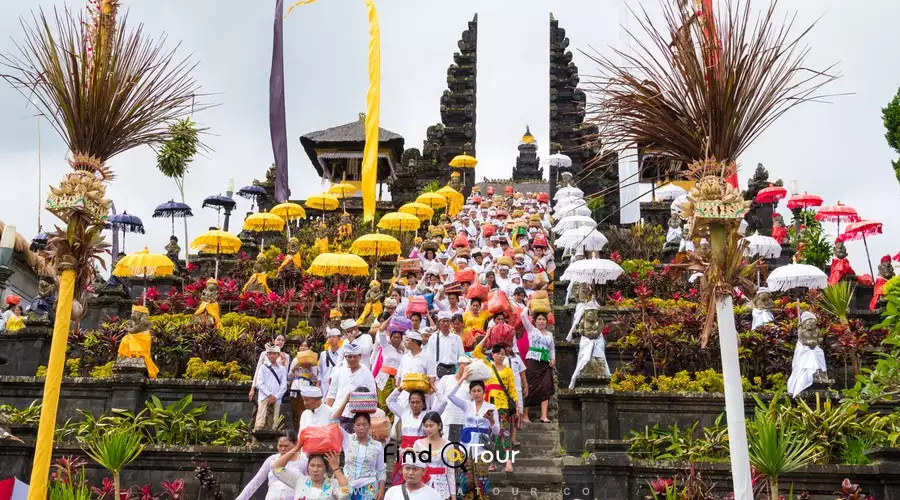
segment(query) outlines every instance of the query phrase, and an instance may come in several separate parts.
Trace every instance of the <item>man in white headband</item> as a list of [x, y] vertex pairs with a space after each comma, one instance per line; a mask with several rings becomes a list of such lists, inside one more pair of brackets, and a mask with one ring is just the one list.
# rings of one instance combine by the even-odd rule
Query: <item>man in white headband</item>
[[357, 324], [354, 319], [346, 319], [341, 323], [341, 327], [346, 337], [346, 342], [350, 343], [354, 343], [359, 347], [361, 355], [361, 364], [368, 369], [370, 366], [370, 358], [373, 347], [373, 340], [370, 334], [360, 332]]
[[465, 354], [461, 338], [456, 334], [452, 332], [451, 324], [452, 314], [448, 311], [440, 311], [437, 315], [437, 323], [438, 331], [428, 343], [429, 355], [435, 359], [436, 367], [436, 377], [439, 379], [446, 375], [454, 374], [457, 370], [457, 361], [460, 356]]
[[[331, 384], [328, 391], [326, 404], [333, 407], [336, 401], [341, 402], [358, 388], [364, 387], [370, 392], [376, 392], [376, 386], [374, 378], [370, 370], [364, 367], [360, 362], [361, 354], [360, 348], [356, 343], [348, 342], [342, 347], [346, 366], [338, 366], [332, 374]], [[342, 426], [347, 430], [348, 423], [352, 432], [352, 414], [348, 406], [344, 410], [341, 421]]]
[[330, 406], [323, 404], [323, 395], [322, 391], [319, 387], [311, 386], [304, 386], [301, 390], [301, 395], [306, 410], [301, 414], [298, 432], [309, 426], [318, 426], [327, 425], [335, 422], [332, 417], [333, 415], [333, 410]]
[[326, 343], [319, 357], [319, 380], [323, 393], [327, 394], [329, 390], [331, 377], [332, 373], [336, 367], [342, 364], [342, 353], [340, 348], [341, 340], [341, 330], [334, 328], [326, 328]]
[[405, 483], [389, 488], [384, 496], [384, 500], [443, 500], [438, 492], [423, 482], [427, 464], [419, 460], [415, 451], [411, 448], [401, 451], [402, 471]]
[[274, 344], [266, 344], [266, 361], [258, 367], [256, 376], [257, 402], [257, 414], [253, 430], [264, 429], [272, 429], [274, 424], [279, 421], [281, 401], [287, 389], [287, 368], [277, 363], [281, 352], [280, 347]]

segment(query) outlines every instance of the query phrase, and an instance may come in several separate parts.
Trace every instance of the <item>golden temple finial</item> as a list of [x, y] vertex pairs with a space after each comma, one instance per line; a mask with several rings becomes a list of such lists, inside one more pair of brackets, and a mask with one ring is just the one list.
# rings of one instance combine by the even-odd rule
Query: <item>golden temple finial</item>
[[531, 134], [530, 130], [530, 126], [526, 125], [526, 131], [524, 135], [522, 137], [521, 142], [524, 144], [530, 144], [535, 142], [535, 137]]

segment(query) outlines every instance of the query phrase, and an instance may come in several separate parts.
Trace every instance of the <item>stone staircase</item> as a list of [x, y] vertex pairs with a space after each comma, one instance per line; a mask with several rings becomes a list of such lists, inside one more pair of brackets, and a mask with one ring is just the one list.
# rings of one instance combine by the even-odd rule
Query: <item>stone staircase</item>
[[515, 449], [520, 452], [515, 456], [514, 472], [508, 473], [502, 471], [502, 466], [497, 465], [498, 471], [490, 474], [490, 491], [492, 498], [543, 500], [561, 500], [563, 487], [563, 460], [560, 447], [558, 422], [542, 423], [535, 420], [517, 433], [517, 440], [522, 444]]

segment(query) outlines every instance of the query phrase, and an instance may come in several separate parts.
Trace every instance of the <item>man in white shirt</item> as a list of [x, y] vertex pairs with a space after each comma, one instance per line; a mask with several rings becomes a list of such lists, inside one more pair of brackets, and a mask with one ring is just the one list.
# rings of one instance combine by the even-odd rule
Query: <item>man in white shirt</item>
[[426, 464], [418, 460], [414, 451], [410, 448], [402, 452], [402, 472], [405, 482], [402, 484], [394, 486], [387, 490], [383, 500], [442, 500], [440, 494], [422, 481], [426, 471]]
[[[471, 358], [465, 355], [460, 355], [457, 361], [458, 365], [458, 371], [454, 374], [449, 374], [440, 378], [437, 383], [436, 392], [449, 400], [449, 395], [455, 391], [457, 397], [466, 401], [470, 401], [469, 385], [469, 381], [462, 381], [464, 367], [471, 363]], [[461, 438], [461, 431], [466, 421], [467, 415], [459, 408], [453, 404], [448, 404], [441, 415], [444, 426], [443, 431], [443, 437], [452, 442], [459, 443]], [[457, 392], [457, 384], [459, 384], [459, 389]]]
[[333, 414], [333, 410], [330, 406], [323, 404], [323, 395], [322, 391], [319, 387], [311, 386], [306, 386], [301, 389], [301, 395], [306, 410], [301, 414], [298, 433], [307, 427], [312, 426], [320, 426], [327, 425], [335, 422], [332, 418]]
[[267, 358], [263, 365], [258, 367], [256, 378], [256, 388], [258, 395], [258, 404], [254, 430], [266, 428], [270, 429], [279, 421], [281, 400], [287, 389], [287, 372], [285, 367], [277, 364], [282, 350], [276, 345], [270, 344], [265, 347]]
[[429, 355], [434, 357], [436, 365], [436, 373], [438, 380], [444, 376], [456, 373], [458, 358], [465, 354], [461, 338], [452, 332], [451, 325], [452, 314], [448, 311], [440, 311], [437, 316], [438, 322], [438, 332], [431, 337], [428, 344]]
[[[343, 401], [350, 393], [361, 387], [366, 387], [369, 392], [376, 392], [376, 386], [374, 378], [370, 370], [362, 366], [360, 360], [360, 348], [354, 343], [348, 343], [343, 347], [344, 357], [347, 365], [338, 367], [333, 371], [331, 382], [326, 399], [326, 406], [333, 406], [336, 401]], [[352, 430], [352, 414], [348, 406], [343, 410], [341, 422], [344, 427], [348, 422]]]
[[370, 368], [370, 358], [373, 347], [373, 340], [370, 334], [360, 332], [357, 324], [354, 319], [346, 319], [341, 324], [341, 328], [346, 336], [346, 343], [354, 343], [359, 347], [361, 355], [361, 363], [366, 369]]
[[319, 385], [322, 389], [322, 394], [328, 394], [328, 388], [331, 387], [331, 375], [335, 368], [341, 364], [341, 357], [343, 354], [340, 349], [341, 345], [341, 331], [336, 328], [325, 328], [325, 346], [319, 354]]

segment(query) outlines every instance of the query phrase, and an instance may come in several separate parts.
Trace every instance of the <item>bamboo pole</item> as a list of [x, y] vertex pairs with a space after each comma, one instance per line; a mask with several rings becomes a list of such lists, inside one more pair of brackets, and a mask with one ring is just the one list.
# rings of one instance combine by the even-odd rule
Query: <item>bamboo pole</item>
[[65, 361], [65, 356], [72, 310], [76, 273], [75, 269], [66, 269], [61, 274], [54, 327], [42, 400], [42, 408], [35, 447], [35, 451], [28, 495], [28, 500], [46, 500], [48, 481], [61, 382]]

